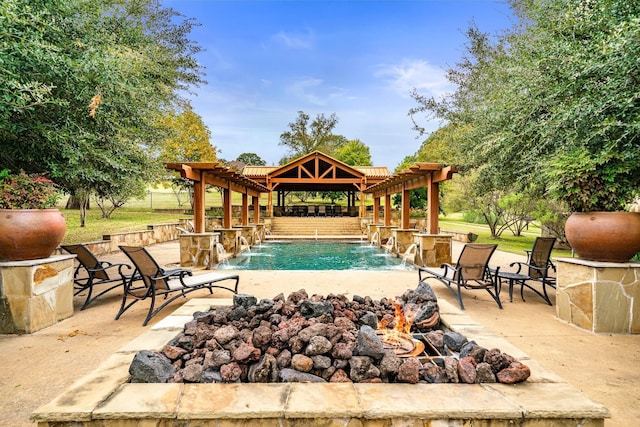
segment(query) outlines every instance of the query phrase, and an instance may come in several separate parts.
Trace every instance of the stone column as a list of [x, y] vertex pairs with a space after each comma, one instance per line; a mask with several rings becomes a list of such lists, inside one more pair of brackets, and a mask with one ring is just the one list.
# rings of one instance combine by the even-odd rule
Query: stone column
[[418, 252], [420, 256], [416, 258], [416, 265], [431, 267], [440, 267], [441, 263], [452, 263], [452, 236], [447, 235], [416, 233], [414, 236], [414, 241], [418, 246]]
[[0, 333], [32, 333], [58, 322], [73, 315], [73, 287], [74, 263], [75, 255], [58, 255], [36, 260], [0, 262]]
[[204, 267], [209, 268], [218, 263], [218, 258], [216, 246], [220, 238], [220, 233], [185, 233], [180, 236], [180, 267]]
[[556, 315], [561, 319], [587, 330], [598, 333], [640, 334], [640, 263], [614, 263], [589, 261], [576, 258], [557, 258]]

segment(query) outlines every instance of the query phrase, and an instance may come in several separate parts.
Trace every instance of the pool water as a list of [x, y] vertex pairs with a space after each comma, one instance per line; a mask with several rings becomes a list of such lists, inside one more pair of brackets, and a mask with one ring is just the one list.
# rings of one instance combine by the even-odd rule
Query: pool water
[[319, 241], [272, 241], [256, 246], [219, 265], [216, 269], [239, 270], [412, 270], [413, 266], [410, 262], [406, 263], [401, 259], [381, 249], [366, 243], [333, 242]]

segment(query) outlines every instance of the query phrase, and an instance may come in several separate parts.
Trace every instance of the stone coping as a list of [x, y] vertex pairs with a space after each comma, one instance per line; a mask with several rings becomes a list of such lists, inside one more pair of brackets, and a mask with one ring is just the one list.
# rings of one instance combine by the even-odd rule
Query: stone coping
[[610, 262], [594, 261], [577, 258], [564, 257], [556, 258], [556, 262], [557, 261], [597, 268], [640, 268], [640, 262], [632, 262], [620, 263]]
[[31, 260], [15, 261], [4, 260], [0, 260], [0, 267], [26, 267], [52, 263], [69, 259], [74, 259], [77, 255], [65, 254], [63, 255], [53, 255], [50, 257]]
[[556, 375], [547, 371], [517, 348], [473, 321], [467, 314], [445, 301], [439, 302], [445, 325], [488, 348], [496, 347], [520, 360], [531, 368], [532, 375], [526, 382], [515, 385], [495, 384], [357, 384], [350, 383], [198, 384], [127, 384], [129, 366], [136, 352], [143, 350], [159, 350], [182, 330], [185, 322], [191, 320], [194, 312], [207, 310], [212, 306], [231, 305], [231, 299], [194, 298], [112, 355], [93, 372], [78, 380], [58, 397], [33, 412], [31, 418], [40, 425], [75, 426], [79, 423], [86, 426], [119, 426], [142, 419], [168, 425], [198, 425], [206, 419], [214, 425], [303, 426], [389, 426], [393, 425], [422, 426], [439, 420], [448, 425], [453, 420], [489, 420], [491, 426], [505, 426], [524, 423], [528, 426], [603, 426], [610, 413], [605, 407], [590, 400], [582, 393]]

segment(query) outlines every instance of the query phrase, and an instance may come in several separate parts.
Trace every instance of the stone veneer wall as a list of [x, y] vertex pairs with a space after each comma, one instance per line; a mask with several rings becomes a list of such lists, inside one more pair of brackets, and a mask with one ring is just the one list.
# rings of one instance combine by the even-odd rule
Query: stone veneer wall
[[640, 334], [640, 263], [614, 263], [589, 261], [573, 258], [558, 258], [557, 266], [556, 313], [559, 318], [582, 328], [598, 333], [609, 333]]
[[32, 333], [44, 328], [73, 315], [73, 291], [74, 255], [56, 255], [51, 257], [37, 260], [0, 262], [0, 333]]
[[448, 235], [437, 235], [417, 233], [418, 234], [414, 234], [414, 241], [418, 246], [418, 253], [420, 256], [416, 258], [414, 264], [419, 266], [436, 267], [440, 267], [443, 263], [452, 263], [452, 236]]
[[220, 239], [220, 233], [185, 233], [180, 236], [180, 267], [203, 267], [210, 268], [218, 263], [218, 254], [216, 246]]

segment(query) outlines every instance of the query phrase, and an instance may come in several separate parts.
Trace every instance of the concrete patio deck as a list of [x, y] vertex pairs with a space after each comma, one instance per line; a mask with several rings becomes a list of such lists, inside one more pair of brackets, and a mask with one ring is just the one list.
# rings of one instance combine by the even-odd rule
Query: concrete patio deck
[[[466, 314], [498, 336], [504, 338], [532, 358], [546, 370], [557, 375], [594, 401], [608, 407], [613, 417], [605, 422], [607, 426], [634, 426], [640, 418], [638, 382], [640, 373], [637, 367], [640, 360], [640, 337], [629, 335], [596, 335], [560, 321], [555, 317], [555, 308], [547, 305], [538, 297], [525, 291], [526, 302], [521, 302], [518, 295], [512, 304], [502, 295], [505, 310], [499, 310], [486, 292], [468, 291], [464, 294]], [[176, 302], [162, 312], [145, 329], [141, 326], [147, 307], [145, 303], [137, 304], [117, 321], [113, 320], [121, 298], [114, 292], [88, 308], [57, 324], [30, 335], [0, 335], [0, 394], [0, 425], [15, 426], [31, 426], [30, 413], [61, 393], [80, 377], [90, 372], [117, 350], [155, 325], [180, 306], [182, 302]], [[416, 272], [305, 272], [241, 271], [240, 291], [261, 298], [305, 288], [310, 294], [344, 293], [348, 295], [369, 295], [376, 298], [401, 294], [405, 289], [415, 287], [417, 280]], [[176, 264], [178, 257], [177, 243], [150, 246], [151, 251], [162, 264]], [[523, 257], [497, 252], [491, 265], [506, 265]], [[433, 286], [441, 300], [454, 304], [455, 300], [443, 286]], [[113, 260], [123, 260], [123, 255], [114, 253]], [[207, 296], [203, 294], [194, 293], [192, 298]], [[455, 257], [461, 245], [454, 245]]]

